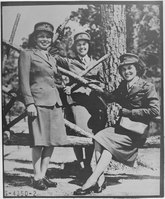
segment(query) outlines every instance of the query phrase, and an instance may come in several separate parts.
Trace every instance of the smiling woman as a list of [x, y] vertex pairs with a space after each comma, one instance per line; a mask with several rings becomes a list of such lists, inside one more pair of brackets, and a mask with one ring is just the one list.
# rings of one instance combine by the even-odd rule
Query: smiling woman
[[41, 23], [37, 23], [34, 28], [34, 32], [29, 36], [29, 42], [28, 47], [30, 48], [32, 47], [47, 51], [51, 44], [52, 44], [53, 40], [53, 34], [54, 28], [50, 23], [46, 22], [39, 22]]
[[[133, 166], [136, 158], [138, 154], [138, 148], [144, 144], [146, 140], [147, 134], [147, 129], [143, 135], [142, 128], [138, 128], [140, 121], [144, 126], [148, 126], [151, 119], [159, 115], [159, 101], [154, 85], [141, 78], [144, 71], [144, 65], [142, 61], [136, 54], [127, 53], [120, 56], [119, 72], [123, 78], [123, 80], [120, 84], [118, 88], [111, 93], [107, 91], [103, 94], [105, 99], [110, 102], [115, 102], [119, 104], [119, 110], [117, 116], [122, 119], [123, 117], [127, 119], [127, 121], [132, 120], [135, 122], [133, 128], [134, 129], [126, 128], [126, 126], [120, 124], [120, 120], [118, 120], [115, 126], [106, 128], [100, 131], [94, 136], [95, 144], [96, 163], [97, 163], [96, 167], [94, 171], [82, 187], [74, 192], [75, 195], [85, 195], [93, 192], [99, 193], [103, 191], [106, 187], [106, 180], [104, 174], [105, 169], [106, 169], [112, 159], [122, 163], [129, 166]], [[137, 128], [135, 133], [134, 128]], [[139, 133], [137, 133], [137, 129]]]
[[43, 31], [42, 33], [41, 31], [41, 33], [37, 35], [36, 39], [36, 43], [37, 47], [43, 50], [47, 50], [50, 45], [51, 45], [52, 39], [51, 35], [48, 33]]
[[54, 81], [55, 75], [57, 72], [56, 62], [55, 62], [54, 58], [49, 55], [49, 60], [47, 56], [48, 54], [48, 49], [52, 43], [53, 33], [54, 27], [49, 23], [46, 22], [36, 23], [33, 33], [30, 35], [29, 44], [29, 50], [23, 51], [21, 52], [19, 62], [19, 69], [20, 87], [21, 93], [23, 97], [27, 112], [28, 116], [28, 123], [31, 142], [30, 144], [32, 148], [32, 158], [34, 173], [33, 187], [41, 190], [45, 190], [49, 187], [56, 187], [57, 183], [49, 180], [46, 176], [46, 172], [48, 167], [49, 161], [52, 155], [53, 151], [53, 146], [60, 145], [66, 142], [66, 135], [63, 117], [62, 116], [61, 102], [59, 94]]
[[[96, 134], [100, 130], [101, 130], [105, 127], [107, 116], [106, 112], [106, 108], [104, 104], [97, 94], [93, 92], [90, 88], [82, 85], [76, 87], [72, 79], [70, 79], [65, 88], [66, 94], [70, 96], [68, 102], [69, 105], [66, 110], [66, 115], [67, 119], [74, 123], [84, 130], [92, 134]], [[82, 68], [76, 67], [73, 68], [74, 73], [81, 74], [86, 70], [90, 68], [90, 66], [96, 63], [96, 61], [90, 54], [91, 41], [91, 37], [89, 33], [84, 31], [78, 33], [74, 35], [74, 41], [73, 48], [76, 55], [75, 59], [81, 63], [82, 63]], [[84, 179], [88, 177], [92, 172], [91, 162], [93, 154], [93, 146], [89, 146], [84, 148], [82, 147], [75, 147], [74, 150], [76, 157], [78, 161], [78, 169], [77, 176]], [[90, 79], [102, 88], [106, 87], [105, 85], [102, 68], [103, 68], [101, 62], [100, 64], [84, 76], [89, 79]]]
[[40, 190], [45, 190], [49, 187], [56, 187], [57, 183], [51, 181], [47, 178], [46, 173], [49, 163], [50, 159], [52, 155], [54, 146], [60, 146], [67, 143], [67, 139], [66, 132], [62, 110], [62, 104], [57, 86], [57, 82], [60, 78], [57, 65], [67, 68], [71, 65], [76, 63], [79, 67], [82, 67], [80, 63], [78, 65], [77, 61], [72, 60], [58, 56], [58, 58], [53, 57], [49, 54], [48, 50], [52, 43], [53, 33], [54, 29], [53, 25], [47, 22], [40, 22], [35, 25], [33, 33], [29, 37], [29, 42], [28, 46], [29, 48], [24, 51], [21, 51], [19, 61], [19, 77], [20, 89], [21, 93], [26, 109], [28, 116], [28, 122], [30, 138], [30, 145], [32, 148], [32, 159], [34, 171], [33, 187]]

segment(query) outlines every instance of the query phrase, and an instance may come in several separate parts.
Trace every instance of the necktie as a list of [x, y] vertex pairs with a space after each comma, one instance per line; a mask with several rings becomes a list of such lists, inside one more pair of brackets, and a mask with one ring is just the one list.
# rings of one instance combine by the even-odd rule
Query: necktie
[[49, 62], [49, 58], [50, 58], [48, 53], [46, 53], [46, 56]]
[[45, 57], [45, 59], [46, 57], [49, 62], [49, 57], [50, 59], [49, 54], [47, 51], [41, 51], [41, 52]]

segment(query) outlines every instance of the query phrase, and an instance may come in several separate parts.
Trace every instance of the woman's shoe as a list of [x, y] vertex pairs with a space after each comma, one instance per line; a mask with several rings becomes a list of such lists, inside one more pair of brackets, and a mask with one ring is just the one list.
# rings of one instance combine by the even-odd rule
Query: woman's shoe
[[45, 176], [43, 179], [44, 184], [48, 187], [57, 187], [57, 183], [50, 180], [50, 179]]
[[97, 184], [96, 184], [94, 192], [97, 193], [101, 193], [105, 188], [106, 190], [107, 185], [107, 181], [105, 179], [103, 183], [100, 187], [97, 182]]
[[43, 179], [35, 180], [33, 178], [33, 188], [40, 190], [47, 190], [48, 188], [46, 185], [43, 181]]
[[82, 188], [77, 189], [73, 194], [74, 195], [86, 195], [91, 193], [95, 191], [95, 186], [97, 185], [94, 185], [88, 188], [83, 190]]

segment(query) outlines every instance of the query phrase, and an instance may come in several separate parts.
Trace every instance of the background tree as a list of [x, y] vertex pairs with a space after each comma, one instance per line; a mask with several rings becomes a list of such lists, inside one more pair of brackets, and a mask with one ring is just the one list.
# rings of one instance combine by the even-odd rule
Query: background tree
[[[133, 2], [127, 2], [120, 5], [114, 4], [103, 4], [97, 3], [91, 4], [87, 4], [87, 8], [80, 8], [75, 12], [71, 12], [71, 20], [78, 24], [91, 35], [91, 54], [93, 58], [98, 59], [106, 53], [110, 53], [111, 55], [110, 59], [106, 61], [103, 69], [107, 88], [111, 91], [117, 87], [121, 77], [117, 74], [118, 57], [126, 51], [128, 52], [137, 53], [147, 64], [146, 78], [150, 78], [152, 82], [154, 82], [157, 90], [160, 94], [160, 100], [161, 98], [161, 80], [162, 68], [161, 55], [162, 46], [160, 34], [161, 4], [157, 2], [153, 2], [149, 4], [141, 2], [131, 3]], [[74, 57], [74, 54], [72, 50], [73, 38], [76, 29], [71, 28], [68, 23], [64, 30], [63, 37], [59, 40], [56, 41], [56, 52], [63, 56], [70, 57]], [[5, 70], [2, 71], [2, 77], [3, 85], [7, 85], [8, 87], [15, 88], [18, 82], [17, 75], [17, 66], [12, 63], [18, 61], [16, 56], [11, 54], [10, 58], [5, 64]], [[23, 37], [22, 44], [23, 49], [27, 47], [27, 39]]]
[[[117, 70], [118, 66], [119, 58], [122, 54], [126, 52], [126, 30], [125, 9], [125, 5], [120, 5], [104, 4], [100, 6], [101, 16], [101, 20], [104, 32], [104, 38], [103, 42], [104, 50], [105, 53], [110, 53], [110, 58], [106, 64], [104, 66], [105, 77], [106, 81], [108, 84], [108, 91], [112, 91], [118, 87], [120, 81], [120, 77]], [[113, 125], [115, 122], [116, 117], [115, 112], [115, 104], [113, 103], [114, 104], [109, 104], [108, 108], [108, 112], [110, 112], [110, 114], [108, 114], [109, 118], [108, 119], [109, 125]]]
[[[147, 66], [147, 70], [146, 77], [161, 77], [161, 69], [162, 65], [161, 60], [161, 49], [160, 26], [160, 22], [161, 14], [160, 16], [161, 5], [158, 3], [147, 4], [142, 2], [134, 4], [126, 2], [125, 7], [126, 35], [125, 34], [126, 40], [126, 48], [127, 52], [131, 52], [139, 55], [145, 62]], [[84, 27], [84, 31], [85, 30], [90, 33], [92, 39], [91, 43], [92, 45], [92, 49], [91, 53], [94, 58], [99, 58], [105, 54], [105, 37], [107, 30], [105, 30], [105, 25], [103, 21], [106, 17], [107, 12], [103, 18], [104, 12], [101, 13], [101, 9], [105, 6], [120, 6], [122, 5], [104, 4], [95, 4], [91, 5], [87, 5], [87, 9], [79, 8], [77, 12], [71, 12], [72, 19]], [[69, 36], [70, 40], [70, 44], [67, 48], [69, 50], [73, 41], [73, 33], [70, 28], [70, 32]], [[107, 22], [110, 21], [113, 16], [113, 12], [111, 15], [107, 15]], [[64, 33], [64, 38], [68, 36], [67, 30], [65, 35]], [[113, 30], [113, 22], [111, 27]], [[62, 43], [66, 41], [65, 38]], [[108, 38], [111, 38], [110, 34]], [[62, 50], [66, 51], [65, 49]]]
[[160, 30], [160, 6], [157, 4], [128, 4], [127, 7], [127, 48], [129, 52], [132, 52], [139, 55], [139, 56], [143, 58], [148, 67], [147, 66], [147, 71], [146, 76], [149, 77], [160, 77], [161, 71], [161, 54], [160, 47], [161, 49]]
[[[157, 3], [152, 3], [148, 4], [140, 2], [140, 3], [133, 4], [129, 2], [125, 4], [125, 8], [122, 10], [120, 9], [121, 5], [105, 4], [101, 4], [87, 5], [87, 9], [80, 9], [72, 14], [76, 19], [82, 26], [86, 27], [87, 32], [89, 32], [92, 38], [91, 45], [92, 43], [92, 49], [91, 53], [94, 58], [99, 58], [103, 55], [108, 52], [113, 53], [108, 63], [106, 63], [104, 67], [105, 80], [106, 80], [108, 89], [111, 91], [117, 86], [119, 78], [114, 65], [117, 64], [117, 60], [118, 56], [124, 52], [123, 49], [129, 52], [137, 54], [145, 61], [146, 65], [146, 71], [145, 78], [154, 83], [161, 100], [161, 95], [162, 91], [161, 86], [162, 60], [162, 53], [161, 51], [162, 47], [160, 30], [161, 10], [161, 4]], [[125, 30], [123, 29], [122, 28], [126, 26]], [[121, 30], [123, 31], [123, 34], [121, 34]], [[113, 55], [115, 51], [116, 56]]]

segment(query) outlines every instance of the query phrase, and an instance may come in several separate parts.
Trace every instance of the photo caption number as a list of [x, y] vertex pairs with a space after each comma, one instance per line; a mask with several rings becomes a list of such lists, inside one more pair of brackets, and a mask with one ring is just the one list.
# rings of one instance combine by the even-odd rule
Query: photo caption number
[[24, 190], [19, 190], [15, 191], [5, 191], [5, 196], [36, 196], [36, 191], [32, 191], [32, 192]]

